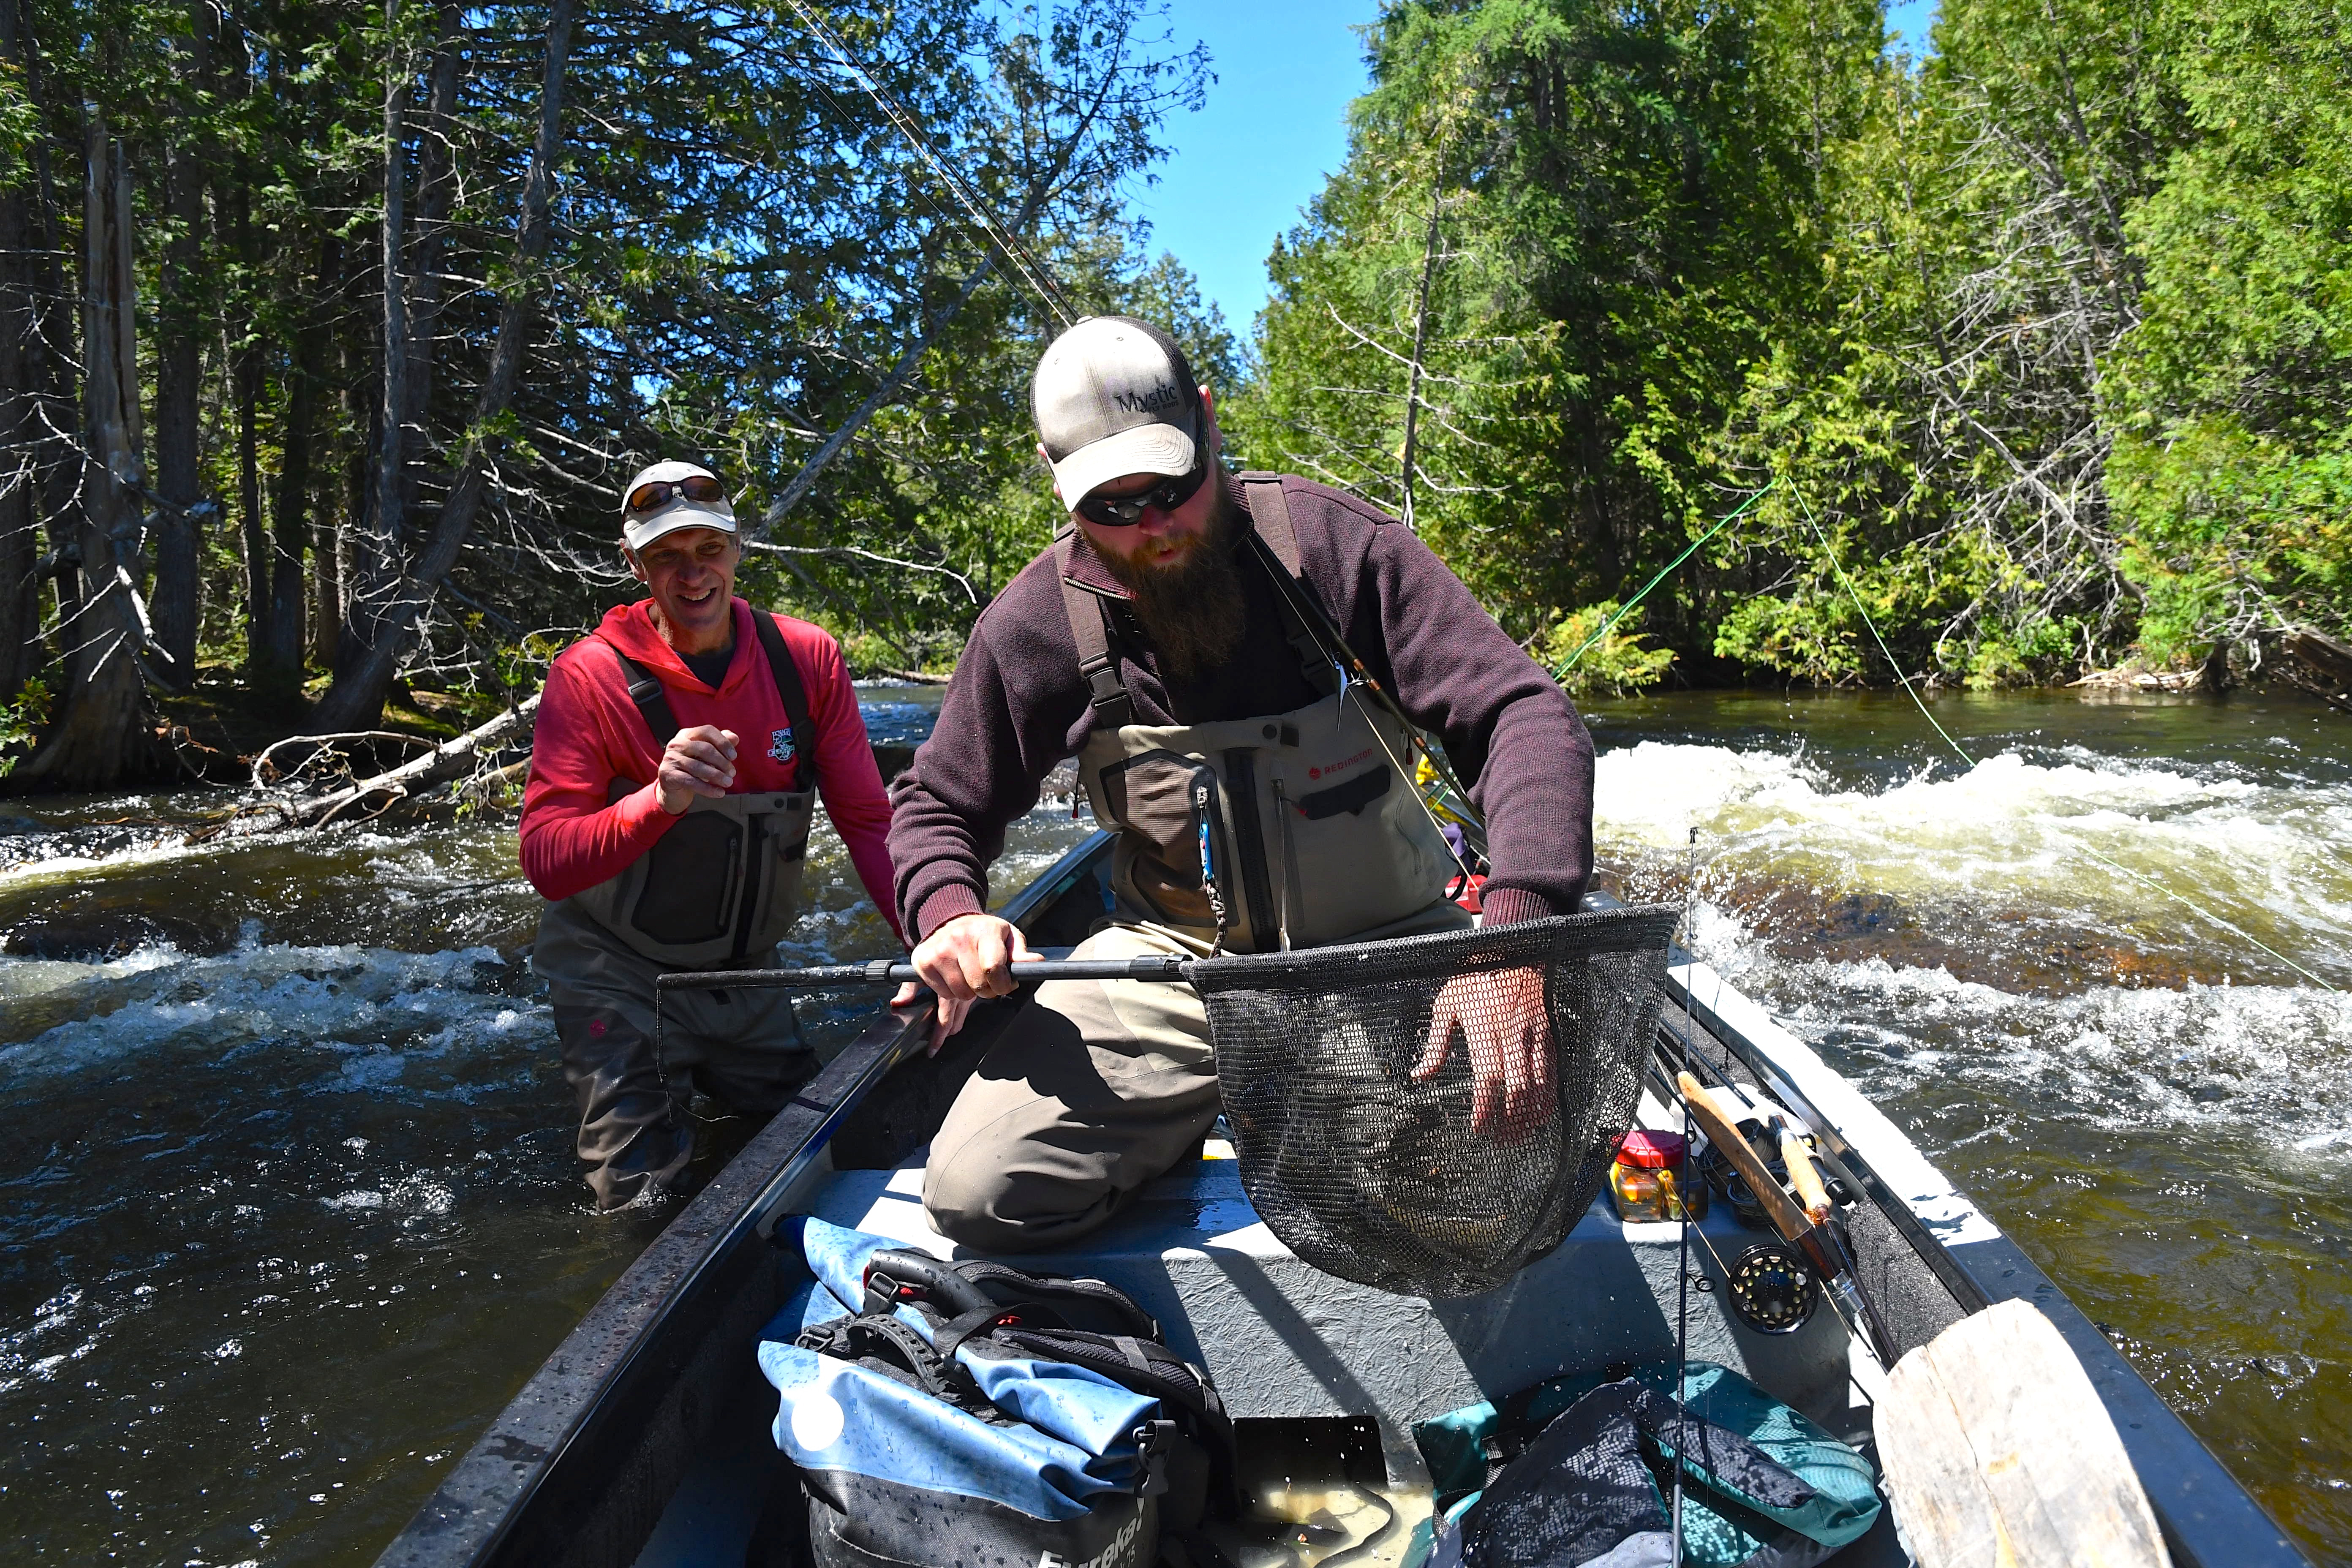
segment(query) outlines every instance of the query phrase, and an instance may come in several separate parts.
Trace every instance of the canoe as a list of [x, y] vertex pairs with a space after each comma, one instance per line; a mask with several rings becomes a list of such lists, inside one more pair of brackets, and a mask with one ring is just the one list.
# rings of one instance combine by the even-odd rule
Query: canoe
[[[777, 1400], [755, 1363], [758, 1333], [807, 1275], [795, 1255], [770, 1239], [779, 1218], [806, 1213], [945, 1249], [920, 1219], [920, 1155], [960, 1082], [1016, 1010], [1013, 1000], [984, 1005], [938, 1060], [921, 1057], [922, 1018], [883, 1011], [697, 1195], [601, 1300], [468, 1451], [379, 1561], [386, 1568], [562, 1563], [584, 1568], [793, 1563], [795, 1477], [770, 1436]], [[1688, 1253], [1700, 1289], [1685, 1292], [1679, 1225], [1622, 1223], [1604, 1194], [1560, 1247], [1502, 1290], [1456, 1302], [1385, 1295], [1309, 1269], [1255, 1222], [1230, 1160], [1205, 1159], [1155, 1184], [1112, 1226], [1070, 1252], [1033, 1254], [1024, 1267], [1110, 1279], [1159, 1316], [1174, 1349], [1209, 1368], [1254, 1452], [1321, 1452], [1384, 1485], [1391, 1506], [1411, 1508], [1418, 1465], [1410, 1424], [1562, 1373], [1675, 1356], [1676, 1310], [1686, 1310], [1688, 1355], [1732, 1368], [1869, 1452], [1872, 1373], [1835, 1312], [1820, 1310], [1795, 1333], [1758, 1333], [1728, 1310], [1720, 1261], [1763, 1239], [1718, 1202], [1699, 1226], [1711, 1244]], [[1712, 970], [1677, 952], [1667, 972], [1658, 1062], [1759, 1090], [1802, 1119], [1840, 1175], [1860, 1281], [1879, 1307], [1898, 1354], [1997, 1302], [2029, 1301], [2057, 1327], [2112, 1417], [2176, 1564], [2190, 1568], [2269, 1568], [2306, 1559], [2057, 1286], [1850, 1083]], [[1110, 838], [1097, 833], [1007, 904], [1033, 950], [1067, 949], [1105, 909]], [[1831, 1560], [1848, 1568], [1906, 1563], [1886, 1510], [1876, 1527]]]

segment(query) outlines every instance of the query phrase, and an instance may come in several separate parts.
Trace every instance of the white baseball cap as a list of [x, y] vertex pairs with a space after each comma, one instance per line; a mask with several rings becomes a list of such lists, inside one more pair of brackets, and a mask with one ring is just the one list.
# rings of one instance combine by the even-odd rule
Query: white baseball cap
[[1063, 332], [1045, 352], [1033, 378], [1033, 415], [1061, 498], [1069, 508], [1104, 483], [1138, 472], [1173, 477], [1190, 473], [1199, 458], [1200, 394], [1182, 352], [1161, 329], [1129, 316], [1087, 317]]
[[[710, 470], [694, 463], [667, 459], [640, 470], [621, 491], [625, 542], [632, 550], [640, 550], [668, 532], [688, 528], [709, 528], [732, 535], [738, 532], [737, 521], [720, 481]], [[629, 500], [646, 485], [665, 482], [673, 487], [666, 500], [643, 511], [632, 510]], [[695, 499], [676, 487], [696, 477], [709, 481], [709, 499]]]

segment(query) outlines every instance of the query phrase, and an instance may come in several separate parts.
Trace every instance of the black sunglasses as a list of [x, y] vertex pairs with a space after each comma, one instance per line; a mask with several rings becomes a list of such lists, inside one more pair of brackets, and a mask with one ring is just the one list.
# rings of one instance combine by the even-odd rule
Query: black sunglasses
[[1187, 474], [1171, 477], [1154, 488], [1132, 496], [1108, 497], [1092, 492], [1079, 501], [1075, 509], [1079, 515], [1103, 527], [1120, 527], [1137, 524], [1147, 508], [1155, 507], [1168, 512], [1185, 503], [1198, 491], [1208, 476], [1209, 463], [1202, 460]]
[[678, 497], [701, 504], [727, 501], [726, 489], [717, 479], [705, 475], [690, 475], [677, 480], [655, 480], [639, 485], [628, 494], [625, 503], [626, 510], [633, 514], [646, 514], [661, 509]]

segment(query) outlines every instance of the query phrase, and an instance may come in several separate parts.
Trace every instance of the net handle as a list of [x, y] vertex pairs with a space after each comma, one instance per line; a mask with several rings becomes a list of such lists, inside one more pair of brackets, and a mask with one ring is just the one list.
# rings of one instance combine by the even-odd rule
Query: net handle
[[[877, 960], [866, 963], [743, 971], [678, 972], [661, 974], [656, 980], [656, 994], [683, 990], [800, 988], [814, 989], [918, 982], [922, 979], [913, 963]], [[1101, 981], [1122, 980], [1178, 984], [1188, 983], [1195, 961], [1172, 954], [1151, 954], [1121, 959], [1035, 960], [1012, 964], [1013, 977], [1023, 981]]]

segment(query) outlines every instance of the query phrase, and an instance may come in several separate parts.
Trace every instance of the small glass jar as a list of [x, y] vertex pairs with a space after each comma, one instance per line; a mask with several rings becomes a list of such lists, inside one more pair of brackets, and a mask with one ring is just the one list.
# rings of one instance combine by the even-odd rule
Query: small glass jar
[[1686, 1146], [1685, 1138], [1679, 1133], [1636, 1128], [1627, 1133], [1618, 1148], [1610, 1173], [1610, 1185], [1621, 1220], [1627, 1223], [1668, 1221], [1683, 1217], [1676, 1195], [1684, 1190]]

